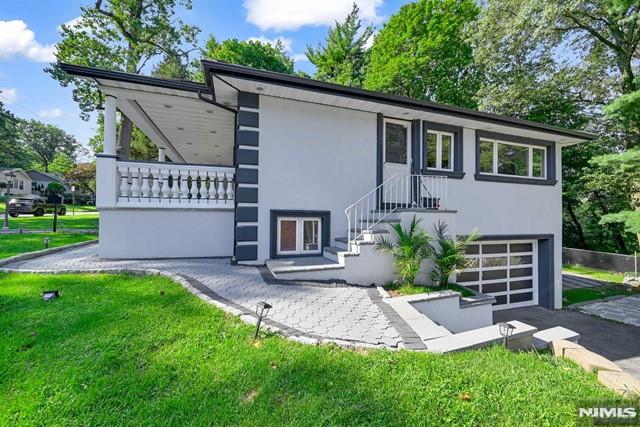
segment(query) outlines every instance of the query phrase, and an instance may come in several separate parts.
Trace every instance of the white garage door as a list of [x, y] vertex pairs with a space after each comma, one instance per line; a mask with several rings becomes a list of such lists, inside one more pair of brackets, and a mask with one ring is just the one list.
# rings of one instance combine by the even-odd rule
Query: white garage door
[[469, 246], [467, 250], [467, 255], [472, 261], [471, 267], [457, 274], [456, 282], [474, 290], [496, 297], [495, 310], [513, 308], [538, 304], [537, 273], [537, 241], [502, 241], [486, 242], [482, 241]]

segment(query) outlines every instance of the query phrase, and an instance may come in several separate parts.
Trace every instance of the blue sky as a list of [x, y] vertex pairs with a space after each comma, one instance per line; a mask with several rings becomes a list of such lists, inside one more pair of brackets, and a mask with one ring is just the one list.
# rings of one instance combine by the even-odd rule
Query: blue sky
[[[78, 117], [79, 109], [72, 99], [71, 88], [64, 88], [42, 71], [50, 62], [59, 38], [58, 28], [61, 24], [70, 22], [80, 15], [80, 6], [92, 4], [92, 0], [43, 1], [39, 0], [0, 0], [0, 92], [0, 99], [6, 107], [20, 117], [28, 119], [33, 118], [59, 126], [85, 144], [95, 132], [95, 120], [85, 122]], [[220, 41], [227, 38], [273, 40], [282, 39], [290, 55], [297, 59], [296, 68], [313, 74], [313, 66], [302, 57], [307, 44], [314, 46], [323, 40], [329, 25], [336, 19], [342, 20], [351, 8], [352, 0], [193, 0], [193, 10], [178, 13], [186, 23], [196, 25], [201, 28], [200, 40], [202, 44], [211, 33]], [[360, 7], [362, 18], [380, 28], [389, 16], [396, 12], [408, 0], [356, 0]]]

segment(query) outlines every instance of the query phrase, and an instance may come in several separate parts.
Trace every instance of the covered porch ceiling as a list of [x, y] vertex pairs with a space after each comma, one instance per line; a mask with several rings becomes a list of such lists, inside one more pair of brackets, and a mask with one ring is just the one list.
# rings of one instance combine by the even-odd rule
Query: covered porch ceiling
[[[199, 99], [197, 84], [185, 85], [184, 90], [104, 78], [96, 78], [100, 90], [106, 95], [111, 95], [117, 98], [117, 109], [125, 115], [160, 148], [165, 148], [167, 157], [174, 163], [191, 163], [228, 166], [233, 165], [233, 154], [235, 123], [235, 116], [233, 112]], [[202, 92], [207, 93], [206, 88], [202, 85]]]

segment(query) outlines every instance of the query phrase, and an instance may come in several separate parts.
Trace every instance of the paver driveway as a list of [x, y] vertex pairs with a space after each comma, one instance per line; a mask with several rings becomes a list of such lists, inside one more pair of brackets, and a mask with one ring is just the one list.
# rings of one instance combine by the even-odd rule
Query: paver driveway
[[399, 334], [369, 295], [369, 289], [350, 287], [331, 288], [327, 287], [266, 284], [256, 267], [230, 265], [229, 259], [114, 260], [100, 260], [97, 255], [97, 244], [6, 265], [6, 269], [45, 271], [116, 269], [155, 269], [177, 274], [196, 280], [215, 293], [252, 312], [259, 301], [267, 301], [274, 306], [270, 319], [309, 334], [331, 339], [344, 340], [372, 345], [398, 346], [402, 340]]
[[607, 301], [597, 302], [580, 306], [577, 310], [588, 314], [636, 326], [640, 326], [640, 296], [630, 296], [622, 298]]

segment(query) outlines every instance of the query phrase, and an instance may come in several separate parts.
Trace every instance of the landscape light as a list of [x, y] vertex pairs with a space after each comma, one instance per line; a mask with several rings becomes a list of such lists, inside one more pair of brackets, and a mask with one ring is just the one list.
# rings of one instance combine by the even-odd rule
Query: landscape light
[[507, 347], [508, 339], [510, 338], [513, 333], [515, 327], [507, 322], [500, 322], [499, 324], [498, 322], [499, 331], [501, 335], [503, 338], [503, 345], [506, 349]]
[[254, 335], [254, 340], [257, 339], [262, 321], [263, 318], [267, 316], [272, 306], [268, 302], [262, 301], [257, 304], [256, 309], [256, 314], [258, 318]]
[[45, 237], [43, 240], [43, 242], [46, 250], [47, 249], [48, 249], [50, 241], [50, 237]]

